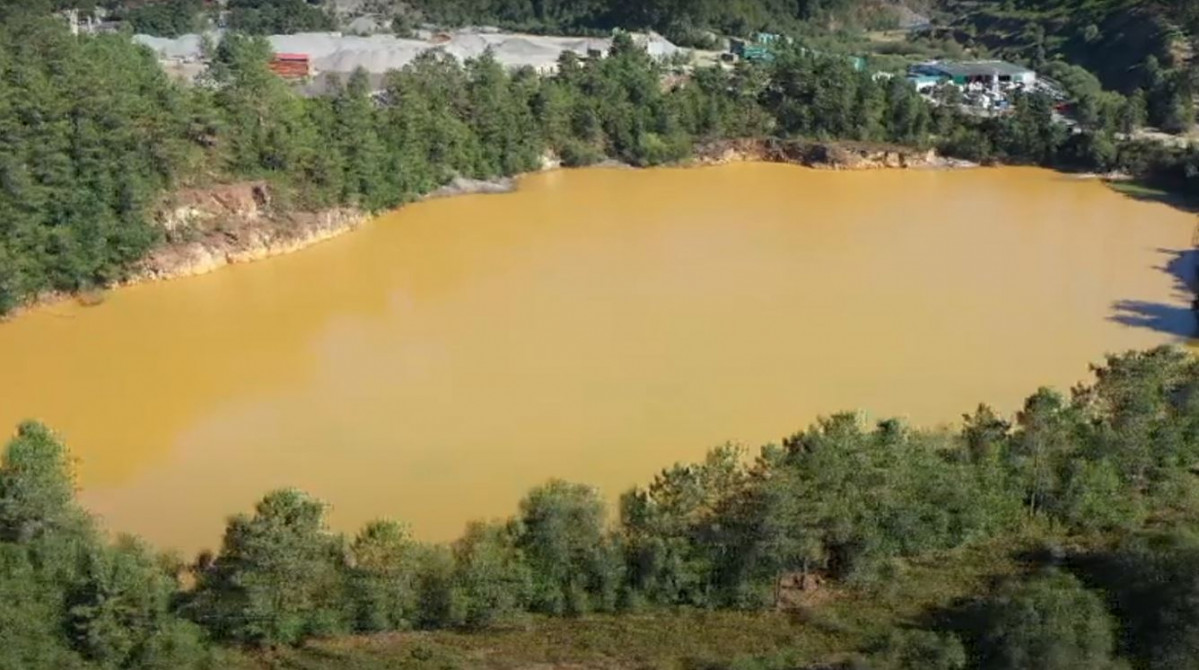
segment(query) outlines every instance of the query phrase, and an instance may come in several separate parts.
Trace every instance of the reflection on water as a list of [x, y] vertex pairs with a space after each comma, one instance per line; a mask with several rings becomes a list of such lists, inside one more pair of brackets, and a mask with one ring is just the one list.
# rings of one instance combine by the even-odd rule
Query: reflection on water
[[509, 514], [525, 489], [553, 475], [593, 483], [612, 496], [675, 460], [699, 458], [706, 448], [729, 439], [758, 445], [798, 428], [820, 414], [854, 407], [924, 423], [950, 421], [984, 398], [1008, 410], [1039, 384], [1070, 385], [1105, 351], [1158, 344], [1195, 332], [1183, 278], [1188, 246], [1193, 218], [1167, 206], [1126, 199], [1100, 185], [1033, 170], [837, 173], [774, 165], [739, 165], [699, 170], [558, 172], [525, 179], [518, 194], [440, 200], [409, 207], [345, 237], [294, 255], [183, 280], [116, 291], [100, 307], [55, 306], [0, 325], [0, 424], [40, 417], [64, 434], [80, 461], [84, 502], [114, 528], [188, 551], [215, 542], [224, 519], [274, 486], [298, 485], [333, 503], [333, 523], [347, 529], [377, 515], [404, 519], [425, 539], [454, 537], [466, 519]]

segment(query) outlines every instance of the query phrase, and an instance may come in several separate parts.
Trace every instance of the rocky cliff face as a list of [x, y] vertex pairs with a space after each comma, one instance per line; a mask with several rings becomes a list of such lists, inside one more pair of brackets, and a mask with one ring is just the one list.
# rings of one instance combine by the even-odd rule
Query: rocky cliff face
[[166, 242], [141, 261], [131, 275], [129, 283], [203, 274], [233, 263], [253, 261], [297, 250], [354, 229], [367, 219], [367, 213], [353, 208], [335, 208], [314, 212], [281, 212], [272, 206], [272, 195], [269, 186], [262, 182], [248, 182], [203, 189], [186, 190], [175, 193], [155, 211], [155, 220], [166, 232]]
[[770, 138], [722, 141], [697, 148], [697, 164], [719, 164], [743, 161], [762, 161], [787, 163], [822, 169], [845, 169], [850, 170], [873, 169], [941, 168], [968, 166], [966, 162], [941, 157], [932, 149], [925, 150], [882, 144], [850, 142], [822, 142], [802, 140], [781, 140]]

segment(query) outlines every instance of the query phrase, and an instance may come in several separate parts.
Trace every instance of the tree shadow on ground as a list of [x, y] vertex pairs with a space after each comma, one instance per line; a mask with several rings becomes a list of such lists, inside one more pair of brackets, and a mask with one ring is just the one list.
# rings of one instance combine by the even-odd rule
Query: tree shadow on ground
[[1166, 256], [1165, 262], [1154, 268], [1173, 276], [1176, 302], [1166, 303], [1130, 299], [1115, 301], [1112, 306], [1113, 314], [1109, 317], [1110, 321], [1133, 327], [1145, 328], [1183, 338], [1194, 338], [1199, 336], [1199, 319], [1194, 308], [1199, 292], [1199, 250], [1193, 249], [1174, 250], [1170, 249], [1157, 249], [1158, 253]]
[[1065, 551], [1053, 545], [1014, 549], [1007, 553], [1018, 568], [1013, 572], [1003, 572], [990, 575], [981, 581], [977, 589], [971, 594], [957, 598], [946, 605], [932, 607], [915, 618], [913, 623], [916, 628], [954, 634], [973, 655], [982, 647], [982, 639], [989, 616], [989, 600], [1006, 585], [1015, 582], [1021, 582], [1047, 569], [1062, 567], [1067, 555]]

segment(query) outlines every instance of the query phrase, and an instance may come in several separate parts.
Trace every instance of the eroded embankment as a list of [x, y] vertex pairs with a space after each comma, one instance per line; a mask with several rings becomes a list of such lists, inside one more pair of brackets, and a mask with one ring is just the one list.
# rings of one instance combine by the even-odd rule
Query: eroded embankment
[[[314, 211], [300, 211], [275, 206], [271, 187], [266, 182], [245, 182], [199, 189], [190, 189], [171, 194], [155, 212], [154, 221], [165, 230], [165, 242], [154, 250], [133, 269], [126, 284], [205, 274], [230, 264], [254, 261], [296, 251], [355, 229], [371, 217], [367, 211], [352, 207], [337, 207]], [[430, 198], [479, 193], [503, 193], [516, 188], [513, 178], [489, 180], [456, 179], [426, 196]]]
[[126, 284], [203, 274], [230, 264], [257, 260], [297, 250], [330, 238], [359, 226], [368, 216], [357, 208], [343, 207], [314, 211], [282, 211], [274, 206], [271, 188], [266, 182], [245, 182], [200, 189], [183, 190], [170, 195], [154, 213], [154, 221], [165, 230], [165, 241], [134, 267]]
[[[369, 218], [369, 213], [353, 207], [338, 207], [315, 211], [302, 211], [276, 206], [270, 185], [265, 182], [245, 182], [212, 187], [179, 191], [169, 196], [155, 212], [155, 221], [165, 230], [165, 241], [134, 268], [125, 284], [204, 274], [228, 265], [258, 260], [298, 250], [355, 229]], [[848, 142], [825, 142], [763, 138], [720, 141], [699, 146], [691, 165], [711, 165], [747, 161], [779, 162], [826, 169], [900, 169], [965, 167], [973, 164], [939, 156], [935, 151], [892, 145]], [[458, 178], [425, 197], [430, 198], [469, 194], [509, 192], [515, 188], [515, 179], [477, 180]], [[556, 161], [546, 160], [547, 167], [557, 166]]]
[[921, 149], [881, 143], [849, 142], [826, 142], [807, 140], [784, 140], [773, 138], [755, 138], [717, 141], [698, 146], [696, 153], [695, 164], [712, 165], [748, 161], [785, 163], [820, 169], [866, 170], [871, 169], [936, 169], [974, 167], [970, 162], [941, 156], [933, 149]]

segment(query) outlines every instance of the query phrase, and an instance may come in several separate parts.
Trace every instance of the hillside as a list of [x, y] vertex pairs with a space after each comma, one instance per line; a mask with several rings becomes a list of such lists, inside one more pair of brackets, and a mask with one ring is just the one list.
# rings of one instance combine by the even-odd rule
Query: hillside
[[1093, 71], [1107, 87], [1127, 93], [1149, 86], [1146, 62], [1152, 55], [1165, 68], [1190, 68], [1199, 11], [1185, 2], [1151, 3], [1131, 0], [942, 0], [938, 8], [938, 29], [967, 47], [985, 49], [996, 55], [1035, 64], [1058, 56]]
[[656, 30], [684, 46], [714, 47], [716, 35], [748, 36], [760, 30], [802, 35], [827, 47], [830, 41], [860, 50], [865, 32], [919, 29], [907, 38], [912, 42], [938, 41], [944, 56], [962, 51], [985, 53], [1037, 65], [1058, 57], [1094, 72], [1106, 87], [1128, 94], [1138, 88], [1151, 89], [1155, 75], [1147, 62], [1152, 56], [1165, 71], [1191, 69], [1199, 27], [1199, 4], [1185, 0], [848, 0], [744, 0], [734, 3], [704, 0], [681, 3], [664, 0], [541, 0], [229, 0], [219, 18], [211, 4], [193, 0], [117, 0], [101, 3], [90, 0], [56, 0], [53, 7], [78, 7], [86, 13], [98, 5], [109, 8], [111, 17], [128, 22], [134, 31], [169, 37], [219, 23], [240, 31], [263, 34], [339, 29], [354, 32], [362, 28], [407, 32], [420, 25], [493, 25], [539, 33], [600, 34], [616, 28]]
[[492, 24], [518, 30], [585, 33], [602, 32], [616, 27], [657, 30], [681, 45], [705, 48], [719, 47], [718, 35], [750, 36], [759, 30], [796, 35], [809, 47], [828, 52], [873, 53], [875, 68], [895, 71], [911, 61], [928, 58], [998, 57], [1023, 63], [1043, 71], [1056, 60], [1082, 67], [1095, 75], [1102, 87], [1128, 95], [1143, 89], [1150, 124], [1176, 133], [1192, 127], [1196, 74], [1194, 41], [1199, 33], [1199, 3], [1177, 0], [834, 0], [802, 0], [792, 3], [764, 0], [725, 3], [702, 0], [682, 4], [663, 1], [592, 0], [584, 3], [547, 2], [531, 3], [521, 0], [411, 0], [362, 6], [361, 11], [373, 11], [396, 17], [396, 25], [411, 26], [426, 22], [451, 25]]

